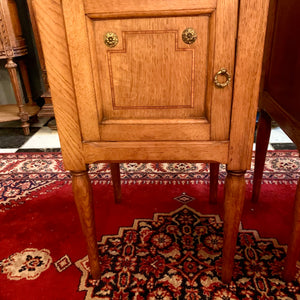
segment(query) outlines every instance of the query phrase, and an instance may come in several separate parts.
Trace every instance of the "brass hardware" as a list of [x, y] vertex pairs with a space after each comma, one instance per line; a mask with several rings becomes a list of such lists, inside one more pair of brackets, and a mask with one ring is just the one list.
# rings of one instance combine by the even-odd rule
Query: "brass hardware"
[[[218, 71], [214, 77], [214, 84], [217, 85], [215, 86], [219, 88], [223, 88], [225, 87], [229, 84], [231, 80], [231, 76], [230, 75], [225, 68], [223, 68], [219, 71]], [[223, 82], [219, 82], [218, 79], [219, 76], [224, 76], [226, 79], [227, 80]]]
[[191, 44], [195, 42], [197, 38], [197, 34], [193, 28], [186, 28], [182, 33], [182, 38], [183, 42], [187, 44]]
[[107, 32], [104, 36], [104, 42], [106, 45], [107, 46], [111, 48], [115, 47], [118, 43], [119, 42], [117, 34], [116, 34], [112, 32]]

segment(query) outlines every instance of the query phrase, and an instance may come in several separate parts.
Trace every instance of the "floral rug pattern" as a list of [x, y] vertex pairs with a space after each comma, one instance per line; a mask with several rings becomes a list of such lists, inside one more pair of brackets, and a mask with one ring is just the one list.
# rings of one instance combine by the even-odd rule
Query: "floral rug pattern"
[[[185, 205], [179, 209], [168, 214], [156, 213], [153, 219], [136, 220], [131, 228], [120, 228], [119, 234], [112, 236], [104, 236], [99, 244], [99, 257], [103, 273], [101, 280], [96, 286], [91, 284], [88, 260], [82, 253], [74, 258], [71, 248], [56, 250], [57, 243], [52, 243], [53, 247], [43, 243], [31, 245], [32, 236], [27, 237], [28, 243], [21, 248], [12, 247], [10, 242], [1, 258], [0, 265], [1, 275], [5, 282], [17, 286], [35, 286], [37, 282], [44, 284], [53, 275], [53, 270], [64, 280], [74, 272], [73, 280], [68, 282], [75, 293], [86, 299], [185, 299], [189, 300], [208, 299], [216, 300], [233, 299], [285, 300], [300, 299], [300, 272], [292, 283], [284, 283], [280, 277], [286, 253], [286, 246], [279, 245], [275, 239], [261, 239], [256, 231], [240, 229], [235, 260], [233, 280], [229, 285], [225, 285], [220, 281], [223, 238], [222, 223], [217, 215], [203, 215]], [[71, 183], [70, 174], [64, 170], [60, 153], [16, 153], [14, 154], [0, 154], [0, 209], [1, 217], [14, 216], [15, 211], [9, 209], [21, 205], [42, 195]], [[209, 184], [209, 165], [198, 163], [128, 163], [120, 165], [122, 184], [155, 184], [160, 185]], [[300, 175], [300, 163], [297, 151], [267, 152], [263, 183], [268, 184], [295, 186]], [[89, 171], [93, 184], [111, 184], [109, 164], [90, 165]], [[179, 193], [174, 199], [184, 204], [197, 199], [178, 189]], [[223, 184], [226, 174], [224, 165], [220, 165], [219, 183]], [[246, 182], [251, 184], [254, 171], [250, 170], [246, 175]], [[13, 287], [8, 294], [8, 300], [14, 292]], [[4, 234], [11, 235], [10, 230], [6, 230]], [[21, 215], [20, 220], [27, 216]], [[55, 295], [52, 299], [58, 299]]]
[[286, 247], [280, 245], [273, 239], [260, 239], [256, 231], [240, 230], [234, 268], [233, 281], [228, 285], [223, 284], [220, 280], [223, 239], [222, 223], [217, 215], [202, 215], [187, 206], [183, 206], [179, 209], [169, 214], [156, 214], [153, 220], [136, 220], [132, 228], [121, 228], [119, 234], [115, 236], [104, 236], [99, 245], [99, 257], [102, 270], [102, 277], [96, 286], [91, 284], [87, 256], [75, 263], [82, 273], [79, 291], [86, 291], [86, 299], [185, 299], [189, 300], [206, 299], [220, 300], [225, 299], [299, 299], [300, 295], [299, 275], [297, 281], [287, 284], [281, 280], [280, 275], [282, 270]]
[[41, 273], [47, 270], [50, 266], [52, 262], [52, 259], [50, 255], [50, 251], [46, 249], [39, 250], [34, 248], [27, 248], [22, 251], [15, 253], [9, 257], [5, 259], [0, 262], [2, 273], [7, 275], [7, 278], [11, 280], [18, 280], [22, 279], [33, 280], [39, 277]]

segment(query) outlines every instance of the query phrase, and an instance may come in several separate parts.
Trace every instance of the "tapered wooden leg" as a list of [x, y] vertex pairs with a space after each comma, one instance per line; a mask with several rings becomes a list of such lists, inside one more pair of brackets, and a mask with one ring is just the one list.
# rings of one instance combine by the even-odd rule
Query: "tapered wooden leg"
[[224, 220], [224, 240], [222, 258], [222, 280], [224, 283], [228, 283], [231, 281], [233, 269], [235, 250], [236, 252], [236, 244], [239, 227], [240, 222], [243, 208], [245, 193], [245, 186], [244, 171], [228, 171], [225, 183], [225, 190], [224, 213], [225, 211]]
[[270, 136], [271, 128], [271, 119], [269, 115], [265, 111], [261, 110], [258, 124], [257, 133], [256, 144], [255, 161], [255, 165], [253, 181], [253, 185], [252, 202], [257, 202], [259, 198], [261, 188], [261, 184], [263, 173], [266, 155], [267, 150]]
[[114, 193], [115, 203], [121, 203], [122, 194], [121, 191], [121, 185], [120, 172], [120, 168], [119, 163], [111, 163], [110, 165], [111, 169], [111, 173], [113, 186]]
[[297, 187], [294, 208], [294, 214], [293, 227], [289, 244], [288, 245], [288, 249], [285, 266], [283, 274], [283, 277], [285, 281], [289, 282], [295, 279], [296, 271], [296, 263], [299, 258], [300, 260], [300, 179], [299, 179]]
[[99, 257], [97, 244], [96, 233], [94, 218], [94, 211], [92, 195], [92, 189], [89, 177], [87, 171], [83, 171], [77, 172], [72, 171], [72, 185], [74, 197], [81, 224], [82, 229], [86, 239], [88, 255], [91, 273], [92, 277], [96, 280], [100, 279], [101, 273], [99, 261]]
[[5, 67], [8, 70], [13, 89], [19, 111], [19, 116], [22, 123], [23, 130], [25, 135], [29, 135], [30, 131], [29, 126], [30, 126], [28, 122], [29, 118], [29, 117], [28, 113], [24, 110], [24, 106], [22, 97], [21, 92], [21, 88], [18, 80], [17, 73], [17, 65], [13, 60], [12, 58], [8, 58]]
[[209, 200], [211, 204], [216, 204], [217, 202], [218, 184], [219, 167], [219, 163], [210, 163], [210, 196]]

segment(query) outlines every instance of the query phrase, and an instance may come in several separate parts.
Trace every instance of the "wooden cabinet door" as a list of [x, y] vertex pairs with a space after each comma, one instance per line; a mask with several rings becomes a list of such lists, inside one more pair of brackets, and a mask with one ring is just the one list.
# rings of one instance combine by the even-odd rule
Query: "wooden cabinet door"
[[[224, 88], [217, 88], [214, 84], [214, 75], [224, 67], [232, 78], [234, 69], [235, 43], [237, 20], [237, 0], [174, 1], [169, 5], [164, 1], [153, 1], [150, 6], [147, 0], [143, 8], [139, 1], [131, 0], [125, 5], [118, 1], [98, 1], [86, 0], [84, 3], [87, 38], [92, 61], [100, 141], [155, 141], [170, 140], [195, 141], [228, 140], [230, 121], [232, 83]], [[183, 42], [183, 33], [191, 28], [196, 34], [196, 40], [192, 43]], [[90, 122], [87, 117], [82, 116], [81, 121]], [[115, 45], [105, 42], [106, 37], [111, 43], [115, 38]], [[223, 81], [225, 76], [219, 76], [218, 80]], [[73, 38], [69, 38], [70, 46]]]

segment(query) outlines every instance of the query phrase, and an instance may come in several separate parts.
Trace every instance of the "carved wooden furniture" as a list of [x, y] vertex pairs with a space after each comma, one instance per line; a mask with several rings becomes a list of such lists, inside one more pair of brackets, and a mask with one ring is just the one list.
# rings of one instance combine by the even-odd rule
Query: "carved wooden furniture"
[[74, 196], [82, 226], [87, 242], [92, 277], [97, 279], [101, 278], [95, 229], [91, 187], [86, 164], [103, 161], [111, 163], [116, 201], [121, 201], [119, 162], [134, 161], [202, 161], [227, 164], [228, 173], [226, 182], [222, 279], [227, 283], [231, 279], [238, 229], [243, 206], [245, 187], [244, 172], [250, 167], [264, 38], [268, 6], [267, 0], [226, 0], [146, 1], [130, 0], [126, 1], [66, 0], [35, 0], [34, 5], [46, 63], [65, 166], [72, 174]]
[[[22, 92], [22, 88], [18, 80], [17, 71], [17, 65], [14, 58], [23, 56], [27, 54], [27, 49], [24, 38], [22, 37], [22, 33], [18, 17], [18, 14], [16, 4], [14, 0], [0, 0], [0, 59], [7, 59], [6, 67], [9, 73], [17, 104], [18, 105], [2, 105], [0, 113], [0, 122], [11, 121], [21, 119], [23, 129], [25, 135], [29, 135], [29, 122], [28, 124], [29, 117], [36, 115], [39, 111], [39, 107], [33, 104], [27, 71], [25, 63], [21, 60], [19, 60], [19, 65], [23, 81], [26, 90]], [[25, 91], [29, 102], [24, 106], [22, 95]]]
[[[299, 75], [300, 63], [299, 57], [300, 51], [300, 42], [299, 38], [300, 34], [299, 20], [300, 2], [297, 0], [286, 1], [282, 0], [271, 0], [266, 41], [264, 65], [263, 87], [259, 101], [260, 113], [257, 134], [254, 179], [252, 201], [257, 202], [259, 197], [266, 153], [271, 129], [271, 118], [275, 120], [279, 125], [293, 141], [299, 150], [300, 148], [300, 91], [298, 84], [300, 81], [300, 73]], [[300, 178], [299, 180], [295, 199], [294, 220], [294, 225], [289, 245], [284, 275], [285, 281], [290, 281], [294, 278], [296, 271], [296, 263], [300, 256]]]

